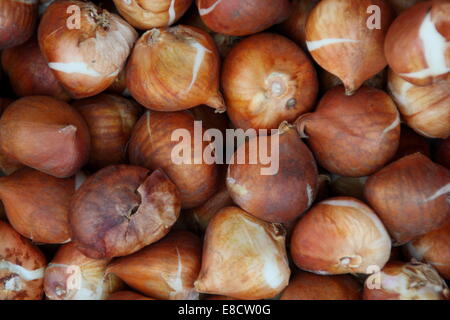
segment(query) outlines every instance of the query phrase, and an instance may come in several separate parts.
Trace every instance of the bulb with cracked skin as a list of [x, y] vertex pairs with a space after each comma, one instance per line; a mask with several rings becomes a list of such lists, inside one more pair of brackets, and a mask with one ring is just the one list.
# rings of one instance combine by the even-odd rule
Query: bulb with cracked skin
[[450, 3], [446, 1], [437, 0], [433, 1], [420, 2], [405, 11], [394, 20], [386, 36], [384, 49], [386, 58], [391, 69], [402, 78], [411, 83], [418, 86], [422, 86], [429, 85], [441, 81], [450, 81], [450, 47], [447, 45], [450, 40]]
[[351, 95], [361, 86], [363, 82], [380, 72], [387, 64], [383, 50], [385, 35], [392, 18], [391, 8], [382, 0], [321, 0], [313, 9], [308, 17], [306, 27], [306, 44], [314, 60], [323, 68], [336, 76], [344, 83], [346, 94]]
[[381, 170], [369, 177], [365, 185], [365, 197], [370, 205], [377, 213], [390, 233], [396, 245], [401, 245], [405, 243], [440, 227], [450, 218], [450, 172], [445, 168], [433, 162], [427, 157], [420, 153], [416, 153], [404, 157], [390, 164]]
[[158, 299], [181, 300], [198, 300], [199, 295], [194, 289], [194, 282], [197, 278], [201, 264], [201, 256], [202, 244], [200, 239], [192, 233], [182, 230], [175, 230], [169, 234], [160, 241], [145, 248], [129, 256], [123, 257], [115, 261], [108, 266], [108, 272], [117, 275], [131, 287], [148, 296]]
[[39, 44], [43, 54], [55, 76], [73, 97], [78, 99], [96, 95], [109, 87], [122, 69], [137, 37], [137, 33], [127, 22], [117, 15], [100, 8], [90, 2], [85, 2], [74, 0], [63, 0], [52, 3], [43, 14], [39, 27], [38, 34]]
[[90, 138], [87, 125], [82, 117], [76, 110], [66, 103], [47, 96], [31, 96], [21, 98], [12, 103], [4, 112], [0, 120], [0, 148], [5, 155], [18, 162], [53, 176], [61, 178], [72, 176], [87, 162], [89, 156]]
[[127, 87], [134, 99], [147, 108], [157, 111], [179, 111], [205, 104], [221, 112], [225, 111], [225, 105], [219, 89], [219, 74], [220, 60], [217, 48], [214, 41], [208, 33], [196, 27], [179, 25], [168, 28], [154, 28], [144, 33], [137, 42], [129, 59], [127, 67]]
[[283, 36], [272, 33], [262, 33], [244, 39], [231, 49], [224, 62], [221, 78], [221, 82], [227, 107], [227, 112], [234, 125], [245, 130], [250, 128], [257, 129], [276, 129], [284, 121], [292, 122], [303, 113], [311, 111], [314, 106], [318, 90], [318, 84], [316, 72], [310, 60], [296, 44]]
[[389, 259], [391, 248], [391, 240], [384, 226], [373, 210], [362, 201], [349, 197], [334, 197], [320, 202], [312, 207], [298, 222], [294, 228], [291, 240], [291, 255], [296, 265], [303, 270], [322, 275], [353, 273], [370, 274], [372, 266], [383, 267]]
[[47, 298], [51, 300], [103, 300], [115, 291], [119, 290], [123, 287], [123, 283], [115, 275], [106, 275], [106, 269], [109, 259], [95, 259], [89, 258], [81, 253], [76, 247], [76, 243], [72, 242], [65, 245], [61, 246], [53, 259], [48, 265], [45, 271], [44, 286], [44, 290]]
[[434, 267], [441, 275], [444, 279], [450, 280], [450, 221], [442, 227], [407, 243], [405, 246], [406, 251], [410, 256], [418, 261], [424, 261]]
[[391, 70], [389, 70], [388, 79], [388, 86], [389, 92], [393, 99], [396, 103], [404, 121], [411, 128], [421, 135], [430, 138], [446, 138], [450, 136], [450, 81], [442, 81], [425, 86], [417, 86], [405, 80]]
[[426, 264], [414, 262], [410, 263], [406, 263], [394, 261], [389, 263], [380, 271], [373, 274], [366, 279], [363, 294], [363, 300], [446, 300], [450, 298], [450, 292], [445, 282], [431, 266]]
[[228, 296], [237, 299], [246, 299], [250, 300], [272, 298], [281, 292], [288, 284], [290, 272], [285, 245], [285, 231], [281, 225], [264, 222], [248, 214], [238, 207], [226, 207], [219, 211], [211, 220], [207, 228], [203, 250], [202, 267], [198, 278], [193, 285], [198, 292]]
[[[283, 122], [278, 132], [267, 139], [263, 136], [253, 137], [239, 147], [233, 156], [234, 162], [229, 165], [226, 181], [229, 194], [235, 203], [248, 212], [258, 218], [269, 222], [286, 223], [293, 221], [311, 206], [317, 194], [318, 188], [318, 170], [313, 155], [300, 138], [294, 127]], [[261, 156], [261, 151], [266, 145], [272, 156], [269, 162]], [[252, 163], [253, 156], [259, 153], [259, 157]], [[240, 158], [247, 160], [241, 162]]]
[[113, 0], [116, 7], [120, 14], [133, 26], [139, 29], [146, 30], [157, 27], [171, 26], [173, 24], [185, 13], [192, 3], [192, 0]]
[[44, 271], [46, 264], [45, 258], [41, 251], [18, 233], [6, 222], [0, 221], [0, 233], [1, 237], [0, 244], [0, 300], [40, 300], [43, 295], [43, 289]]
[[70, 221], [74, 241], [81, 252], [91, 258], [102, 259], [128, 255], [133, 253], [165, 236], [179, 217], [180, 209], [179, 193], [176, 187], [165, 174], [162, 170], [156, 170], [151, 173], [145, 168], [127, 165], [112, 165], [98, 171], [84, 182], [73, 197], [71, 206]]
[[400, 136], [400, 118], [397, 108], [389, 95], [382, 91], [371, 87], [362, 87], [352, 96], [346, 96], [343, 86], [338, 86], [328, 91], [322, 98], [314, 113], [304, 114], [297, 119], [296, 124], [301, 136], [307, 138], [307, 143], [313, 152], [320, 165], [334, 174], [351, 177], [358, 177], [370, 175], [383, 167], [395, 154], [398, 147]]

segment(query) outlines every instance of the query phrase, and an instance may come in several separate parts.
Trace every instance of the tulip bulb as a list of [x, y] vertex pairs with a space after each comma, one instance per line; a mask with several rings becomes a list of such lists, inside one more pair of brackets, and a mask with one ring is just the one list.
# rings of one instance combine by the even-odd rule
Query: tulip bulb
[[[294, 128], [286, 124], [282, 124], [278, 133], [270, 138], [265, 143], [265, 137], [255, 137], [239, 147], [234, 156], [235, 161], [229, 165], [226, 181], [229, 193], [234, 202], [249, 213], [260, 219], [271, 222], [282, 223], [291, 222], [311, 206], [317, 193], [318, 185], [318, 173], [315, 161], [310, 151], [302, 141]], [[273, 158], [271, 168], [267, 164], [263, 164], [262, 159], [258, 157], [256, 163], [250, 163], [251, 155], [257, 154], [257, 149], [264, 143], [270, 144], [267, 150], [272, 150], [272, 144], [278, 144], [279, 151], [276, 155], [278, 159]], [[240, 154], [245, 154], [246, 163], [239, 163]], [[262, 175], [263, 169], [270, 169], [268, 175]], [[277, 167], [273, 166], [276, 162]], [[278, 142], [274, 138], [278, 138]]]
[[321, 275], [355, 273], [369, 274], [373, 266], [382, 268], [389, 259], [391, 248], [391, 240], [383, 224], [371, 208], [361, 201], [350, 197], [335, 197], [319, 202], [301, 218], [294, 228], [291, 240], [291, 252], [293, 260], [299, 268]]
[[390, 262], [385, 268], [367, 278], [364, 289], [363, 296], [364, 300], [445, 300], [450, 298], [450, 292], [444, 280], [439, 275], [430, 265], [419, 263]]
[[88, 126], [91, 138], [91, 147], [90, 158], [88, 164], [94, 168], [102, 168], [114, 164], [125, 163], [127, 158], [126, 147], [130, 137], [133, 128], [141, 114], [141, 108], [135, 102], [119, 96], [106, 94], [102, 94], [94, 97], [76, 101], [73, 105], [80, 113], [85, 120]]
[[400, 245], [436, 229], [443, 225], [450, 217], [450, 172], [446, 168], [434, 163], [428, 158], [420, 153], [416, 153], [397, 160], [371, 176], [367, 181], [365, 187], [365, 197], [370, 205], [378, 214], [394, 240], [396, 245]]
[[[323, 68], [336, 76], [343, 82], [346, 89], [346, 94], [351, 95], [361, 86], [363, 82], [380, 72], [387, 65], [383, 49], [385, 35], [392, 18], [391, 8], [382, 0], [350, 0], [346, 1], [334, 0], [322, 0], [312, 10], [307, 20], [306, 29], [306, 44], [314, 60]], [[369, 11], [371, 8], [376, 11]]]
[[113, 292], [121, 289], [123, 284], [118, 278], [113, 275], [106, 275], [106, 269], [109, 259], [91, 259], [82, 254], [76, 247], [75, 243], [71, 242], [61, 247], [47, 267], [45, 272], [44, 287], [46, 297], [51, 300], [104, 300]]
[[406, 244], [406, 250], [412, 257], [419, 261], [423, 260], [434, 267], [445, 279], [450, 280], [450, 221], [442, 227], [434, 231], [428, 233]]
[[[182, 207], [186, 209], [197, 207], [203, 203], [217, 191], [218, 183], [218, 169], [215, 163], [209, 164], [203, 161], [199, 164], [195, 163], [195, 148], [194, 143], [188, 142], [181, 142], [184, 146], [186, 144], [191, 156], [183, 163], [175, 163], [172, 157], [172, 153], [174, 149], [180, 142], [176, 141], [172, 141], [171, 137], [173, 132], [178, 129], [186, 130], [189, 134], [189, 137], [194, 137], [195, 133], [194, 116], [189, 111], [171, 112], [161, 112], [147, 111], [141, 118], [135, 126], [128, 146], [130, 163], [152, 169], [162, 168], [176, 185], [180, 192]], [[203, 155], [208, 145], [208, 142], [202, 142], [200, 146]]]
[[260, 299], [271, 298], [277, 295], [287, 286], [290, 274], [285, 245], [285, 233], [283, 228], [279, 225], [265, 222], [249, 215], [244, 211], [236, 207], [226, 207], [214, 216], [207, 228], [203, 250], [202, 267], [198, 278], [194, 284], [195, 288], [199, 292], [229, 296], [238, 299]]
[[160, 241], [145, 248], [129, 256], [121, 258], [112, 263], [108, 268], [108, 272], [116, 275], [126, 282], [129, 286], [144, 294], [158, 299], [181, 300], [198, 300], [199, 295], [194, 289], [194, 283], [200, 270], [202, 245], [200, 239], [196, 236], [189, 232], [176, 230], [171, 233]]
[[33, 38], [22, 45], [7, 49], [2, 52], [2, 65], [4, 70], [8, 75], [14, 93], [18, 96], [47, 95], [62, 100], [67, 101], [71, 98], [55, 77], [48, 65], [40, 50], [36, 39]]
[[[91, 3], [73, 0], [65, 0], [52, 3], [45, 12], [40, 23], [38, 36], [41, 50], [55, 76], [74, 98], [78, 99], [95, 95], [106, 89], [112, 84], [124, 65], [126, 60], [137, 37], [136, 31], [125, 21], [118, 16], [98, 7]], [[73, 11], [77, 7], [79, 12]]]
[[90, 258], [101, 259], [127, 255], [133, 253], [165, 236], [178, 218], [180, 210], [180, 202], [178, 192], [175, 186], [161, 170], [157, 170], [150, 174], [148, 170], [140, 167], [124, 165], [113, 165], [100, 170], [86, 180], [76, 192], [72, 200], [70, 220], [74, 240], [81, 252]]
[[450, 59], [448, 43], [450, 40], [449, 26], [450, 20], [450, 3], [447, 1], [427, 1], [418, 3], [405, 11], [394, 20], [386, 36], [385, 47], [385, 55], [391, 69], [402, 78], [411, 83], [418, 86], [424, 86], [436, 83], [440, 80], [450, 80]]
[[196, 3], [201, 17], [204, 23], [211, 29], [216, 32], [237, 36], [243, 36], [253, 34], [264, 30], [275, 24], [282, 22], [288, 17], [291, 6], [288, 0], [249, 0], [245, 1], [237, 0], [197, 0]]
[[156, 27], [160, 27], [169, 26], [175, 23], [187, 10], [193, 1], [191, 0], [113, 0], [116, 7], [120, 14], [133, 26], [139, 29], [146, 30]]
[[355, 278], [349, 275], [325, 276], [318, 275], [306, 272], [299, 272], [291, 280], [288, 286], [284, 291], [279, 300], [361, 300], [361, 286]]
[[47, 96], [29, 96], [15, 101], [5, 110], [0, 120], [0, 148], [5, 155], [23, 164], [53, 176], [62, 178], [74, 175], [88, 160], [90, 144], [90, 139], [87, 125], [79, 113], [66, 103]]
[[405, 156], [413, 154], [419, 152], [428, 157], [430, 157], [430, 147], [428, 141], [422, 136], [418, 134], [406, 126], [401, 126], [401, 133], [400, 137], [399, 146], [397, 152], [392, 161], [397, 160]]
[[30, 168], [23, 168], [8, 176], [0, 178], [0, 199], [5, 207], [8, 219], [12, 226], [23, 236], [30, 239], [34, 242], [56, 244], [65, 243], [71, 240], [71, 236], [69, 222], [69, 211], [70, 201], [75, 190], [75, 178], [57, 178]]
[[166, 28], [152, 29], [143, 34], [136, 44], [127, 66], [127, 86], [132, 96], [140, 103], [151, 110], [162, 111], [175, 111], [187, 109], [204, 104], [216, 109], [221, 112], [226, 111], [222, 96], [219, 90], [219, 72], [220, 58], [215, 43], [209, 34], [202, 30], [194, 27], [179, 25], [174, 27]]
[[419, 2], [426, 1], [424, 0], [387, 0], [387, 1], [397, 14], [399, 14]]
[[43, 293], [43, 285], [44, 271], [46, 264], [45, 257], [39, 249], [24, 238], [5, 222], [0, 221], [0, 233], [1, 237], [0, 246], [0, 300], [41, 300]]
[[310, 60], [296, 44], [283, 36], [269, 33], [262, 33], [243, 40], [234, 47], [227, 56], [224, 63], [222, 75], [222, 85], [227, 107], [227, 112], [231, 120], [236, 127], [246, 129], [250, 128], [259, 129], [276, 129], [284, 121], [294, 121], [297, 117], [313, 108], [318, 89], [318, 85], [316, 73]]
[[369, 87], [363, 87], [351, 96], [345, 95], [344, 87], [340, 86], [332, 89], [324, 95], [314, 113], [302, 115], [296, 122], [298, 130], [302, 136], [307, 138], [307, 142], [321, 166], [335, 174], [351, 177], [358, 177], [370, 175], [383, 167], [395, 154], [399, 143], [400, 133], [400, 118], [395, 104], [387, 94], [380, 90]]
[[19, 45], [27, 41], [32, 35], [35, 29], [38, 12], [38, 0], [2, 0], [0, 3], [0, 50]]
[[[325, 70], [319, 67], [318, 73], [320, 82], [320, 86], [321, 92], [325, 93], [329, 90], [335, 87], [343, 84], [339, 78]], [[384, 91], [387, 81], [387, 73], [385, 68], [374, 76], [363, 82], [363, 86], [367, 86], [376, 88]]]
[[390, 70], [388, 84], [389, 90], [392, 97], [396, 103], [403, 118], [408, 126], [423, 136], [431, 138], [446, 138], [450, 136], [450, 82], [443, 81], [433, 84], [425, 86], [417, 86], [410, 83], [403, 79], [398, 75]]

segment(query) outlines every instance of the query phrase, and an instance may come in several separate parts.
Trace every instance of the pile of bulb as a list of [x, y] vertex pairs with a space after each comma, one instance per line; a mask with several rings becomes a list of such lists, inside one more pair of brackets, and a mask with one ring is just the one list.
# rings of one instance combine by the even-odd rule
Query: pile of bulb
[[[0, 300], [46, 299], [57, 300], [266, 299], [299, 300], [450, 299], [447, 283], [450, 278], [450, 0], [107, 0], [90, 2], [75, 0], [0, 0], [0, 201]], [[263, 176], [264, 161], [225, 164], [197, 161], [195, 151], [207, 152], [216, 140], [189, 145], [191, 161], [176, 164], [172, 154], [178, 143], [172, 136], [178, 128], [194, 136], [199, 120], [203, 130], [212, 129], [225, 135], [226, 129], [271, 130], [279, 143], [278, 172]], [[266, 136], [257, 134], [243, 141], [234, 150], [250, 157], [252, 142], [261, 142]]]

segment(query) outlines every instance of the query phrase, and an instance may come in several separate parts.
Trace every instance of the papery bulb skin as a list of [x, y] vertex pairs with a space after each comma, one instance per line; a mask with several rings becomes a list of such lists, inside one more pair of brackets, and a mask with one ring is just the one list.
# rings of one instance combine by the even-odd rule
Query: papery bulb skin
[[102, 259], [128, 255], [133, 253], [165, 236], [178, 218], [180, 211], [179, 193], [175, 186], [161, 169], [151, 172], [144, 168], [126, 165], [112, 165], [98, 171], [87, 179], [76, 192], [72, 200], [70, 220], [73, 235], [73, 239], [82, 253], [91, 258]]
[[60, 247], [55, 256], [45, 270], [44, 288], [46, 296], [49, 300], [104, 300], [113, 292], [119, 290], [123, 287], [122, 281], [113, 275], [107, 275], [105, 272], [110, 259], [95, 259], [89, 258], [81, 253], [76, 247], [75, 243], [71, 242]]
[[394, 261], [389, 263], [380, 271], [375, 273], [367, 278], [364, 288], [363, 297], [364, 300], [446, 300], [450, 298], [450, 292], [445, 282], [433, 268], [429, 265], [421, 263], [406, 263]]
[[127, 87], [134, 99], [147, 108], [157, 111], [176, 111], [188, 109], [202, 104], [206, 104], [220, 112], [226, 111], [222, 96], [219, 90], [219, 74], [220, 60], [216, 45], [210, 35], [203, 30], [189, 26], [179, 25], [171, 28], [153, 28], [142, 35], [135, 45], [127, 66]]
[[0, 50], [19, 45], [27, 41], [32, 35], [35, 30], [38, 13], [38, 0], [4, 0], [0, 2], [0, 25], [2, 26], [0, 29]]
[[222, 86], [227, 107], [227, 112], [234, 125], [245, 130], [249, 128], [260, 129], [276, 129], [284, 121], [293, 122], [299, 115], [312, 110], [318, 91], [317, 76], [311, 61], [295, 43], [280, 35], [269, 33], [263, 33], [246, 38], [233, 47], [225, 59], [221, 79]]
[[[197, 158], [195, 148], [195, 141], [177, 139], [173, 142], [171, 136], [175, 130], [182, 130], [189, 133], [189, 137], [194, 137], [196, 129], [194, 116], [188, 111], [174, 112], [161, 112], [147, 111], [141, 118], [135, 126], [128, 146], [130, 163], [152, 169], [162, 168], [176, 185], [179, 190], [183, 209], [193, 208], [202, 204], [217, 191], [218, 183], [218, 169], [215, 163], [208, 164], [202, 159]], [[202, 141], [200, 145], [201, 157], [206, 151], [208, 142]], [[180, 154], [175, 152], [180, 147], [187, 150], [183, 155], [183, 159], [175, 159]], [[203, 130], [201, 124], [197, 129]], [[200, 164], [195, 162], [200, 160]]]
[[446, 138], [450, 136], [450, 81], [441, 81], [425, 86], [417, 86], [408, 82], [390, 70], [389, 73], [388, 86], [390, 94], [396, 103], [404, 121], [411, 128], [421, 135], [430, 138]]
[[0, 198], [5, 208], [9, 222], [21, 235], [37, 243], [58, 244], [65, 243], [71, 240], [71, 235], [69, 221], [69, 211], [71, 198], [75, 191], [75, 178], [57, 178], [30, 168], [22, 168], [8, 176], [0, 178]]
[[199, 294], [194, 289], [194, 282], [197, 278], [201, 265], [202, 244], [200, 239], [192, 233], [182, 230], [175, 230], [169, 234], [160, 241], [141, 250], [129, 256], [121, 258], [113, 262], [108, 268], [108, 272], [116, 275], [123, 280], [131, 287], [146, 295], [157, 299], [174, 300], [198, 300]]
[[[73, 0], [65, 0], [52, 3], [44, 13], [39, 26], [38, 37], [41, 50], [55, 76], [73, 97], [77, 99], [93, 96], [107, 89], [113, 82], [123, 67], [137, 37], [136, 31], [124, 20], [118, 16], [98, 7], [92, 3]], [[70, 16], [68, 12], [74, 13]]]
[[388, 230], [396, 245], [401, 245], [405, 243], [440, 227], [450, 218], [450, 204], [448, 200], [450, 193], [450, 172], [445, 168], [433, 162], [427, 157], [418, 152], [404, 157], [390, 164], [367, 179], [365, 187], [365, 197], [370, 205], [376, 212]]
[[395, 19], [388, 31], [385, 42], [385, 55], [391, 69], [403, 79], [417, 86], [425, 86], [444, 80], [450, 81], [450, 49], [447, 44], [450, 40], [450, 34], [449, 30], [450, 22], [450, 3], [447, 1], [432, 1], [420, 2], [406, 10]]
[[87, 161], [89, 156], [90, 140], [88, 128], [84, 120], [78, 112], [65, 102], [46, 96], [31, 96], [18, 99], [5, 110], [0, 120], [0, 148], [5, 155], [23, 164], [53, 176], [62, 178], [74, 175]]
[[292, 9], [288, 19], [283, 22], [276, 27], [280, 32], [288, 37], [294, 41], [305, 50], [307, 51], [306, 42], [306, 22], [309, 15], [312, 10], [321, 0], [292, 0]]
[[[233, 156], [234, 162], [229, 164], [226, 182], [229, 193], [234, 202], [249, 213], [260, 219], [270, 222], [285, 223], [293, 221], [311, 206], [317, 194], [318, 184], [318, 173], [316, 164], [311, 152], [301, 140], [295, 128], [283, 123], [278, 133], [269, 137], [263, 136], [254, 137], [239, 147]], [[272, 150], [272, 156], [268, 165], [258, 152], [264, 146], [268, 145], [267, 150]], [[252, 157], [258, 161], [252, 162]], [[245, 159], [244, 163], [239, 159]]]
[[390, 161], [394, 161], [399, 159], [405, 156], [413, 154], [419, 152], [428, 157], [432, 156], [431, 155], [430, 150], [430, 146], [426, 138], [418, 134], [407, 126], [403, 125], [401, 128], [401, 133], [400, 137], [399, 146], [395, 155]]
[[385, 265], [389, 258], [391, 250], [391, 240], [384, 226], [373, 210], [363, 202], [351, 197], [334, 197], [320, 202], [312, 207], [298, 222], [295, 227], [291, 239], [291, 255], [296, 265], [303, 270], [322, 275], [332, 275], [350, 273], [370, 274], [373, 266], [381, 268]]
[[317, 63], [324, 69], [336, 76], [343, 82], [346, 89], [346, 94], [351, 95], [361, 86], [363, 82], [380, 72], [387, 64], [383, 51], [386, 32], [392, 20], [392, 13], [390, 7], [382, 0], [351, 0], [347, 1], [333, 0], [321, 0], [314, 8], [307, 19], [306, 30], [306, 42], [309, 52]]
[[298, 272], [291, 280], [287, 288], [283, 292], [279, 300], [361, 300], [361, 286], [355, 278], [349, 275], [325, 276], [315, 274], [307, 272]]
[[3, 69], [8, 76], [12, 89], [16, 95], [20, 97], [25, 96], [44, 95], [51, 96], [60, 100], [67, 101], [71, 99], [68, 93], [57, 80], [51, 70], [48, 66], [47, 62], [41, 53], [37, 40], [34, 36], [24, 44], [7, 49], [2, 52], [1, 59]]
[[363, 87], [351, 96], [347, 96], [343, 87], [339, 86], [327, 92], [321, 99], [317, 108], [314, 113], [302, 115], [296, 122], [300, 135], [307, 138], [307, 143], [313, 152], [319, 164], [332, 173], [349, 177], [360, 177], [369, 175], [380, 169], [394, 156], [399, 144], [400, 134], [400, 116], [392, 99], [383, 91], [369, 87]]
[[447, 138], [439, 143], [435, 156], [435, 161], [450, 170], [450, 138]]
[[[21, 168], [23, 165], [19, 162], [3, 153], [0, 148], [0, 172], [4, 175], [9, 175]], [[6, 108], [8, 106], [13, 102], [13, 100], [8, 98], [0, 98], [0, 116]], [[1, 69], [0, 71], [0, 76], [1, 74]]]
[[119, 73], [112, 84], [106, 89], [106, 93], [111, 93], [121, 95], [125, 97], [129, 97], [131, 95], [130, 94], [126, 86], [126, 68], [124, 67]]
[[141, 114], [141, 107], [133, 101], [116, 95], [102, 94], [97, 96], [76, 101], [72, 105], [84, 118], [88, 126], [91, 139], [91, 150], [88, 165], [93, 168], [97, 169], [105, 167], [109, 165], [126, 163], [127, 157], [127, 144], [129, 140], [134, 126], [138, 120]]
[[432, 231], [406, 244], [405, 249], [409, 255], [418, 261], [424, 261], [434, 267], [441, 275], [444, 279], [450, 280], [450, 221], [442, 227], [434, 231]]
[[191, 0], [119, 0], [114, 0], [114, 4], [121, 15], [134, 27], [142, 30], [146, 30], [157, 27], [169, 26], [175, 23], [187, 10], [193, 1]]
[[237, 36], [243, 36], [253, 34], [265, 30], [273, 25], [281, 22], [288, 18], [292, 6], [288, 0], [251, 0], [247, 1], [233, 0], [197, 0], [196, 3], [201, 17], [204, 23], [213, 31], [225, 34]]
[[426, 0], [387, 0], [387, 1], [397, 14], [397, 15], [408, 9], [417, 3], [425, 1]]
[[226, 207], [214, 216], [207, 228], [203, 250], [202, 266], [199, 276], [194, 285], [198, 292], [228, 296], [237, 299], [246, 299], [251, 300], [272, 298], [281, 292], [288, 284], [290, 273], [285, 246], [285, 232], [281, 225], [264, 222], [254, 217], [237, 207]]
[[119, 291], [110, 295], [106, 300], [156, 300], [131, 291]]
[[43, 288], [44, 272], [46, 264], [45, 258], [41, 251], [18, 233], [6, 222], [0, 221], [0, 232], [1, 236], [0, 247], [0, 300], [38, 300], [42, 299], [43, 293]]

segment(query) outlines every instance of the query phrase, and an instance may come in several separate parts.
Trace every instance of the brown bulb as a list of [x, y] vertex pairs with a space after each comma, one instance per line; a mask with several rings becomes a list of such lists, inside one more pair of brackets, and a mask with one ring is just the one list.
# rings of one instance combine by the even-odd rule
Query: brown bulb
[[16, 46], [21, 44], [28, 40], [32, 35], [35, 29], [38, 12], [38, 0], [21, 1], [15, 0], [2, 0], [0, 3], [0, 50], [10, 47]]
[[197, 278], [201, 264], [201, 257], [202, 243], [198, 237], [189, 232], [176, 230], [170, 233], [160, 241], [145, 248], [129, 256], [121, 258], [112, 263], [108, 268], [108, 272], [116, 275], [126, 282], [130, 286], [146, 295], [159, 299], [180, 300], [198, 300], [198, 294], [194, 289], [194, 282]]
[[38, 243], [49, 243], [56, 244], [65, 243], [71, 240], [71, 236], [69, 222], [69, 211], [71, 198], [75, 191], [75, 178], [57, 178], [30, 168], [23, 168], [8, 176], [0, 178], [0, 197], [5, 209], [10, 223], [20, 234]]
[[308, 145], [312, 150], [319, 164], [332, 173], [344, 176], [355, 177], [367, 176], [382, 168], [394, 155], [398, 147], [400, 135], [400, 117], [394, 102], [385, 92], [371, 87], [363, 87], [351, 96], [347, 96], [343, 87], [339, 86], [327, 92], [322, 98], [314, 113], [302, 115], [296, 122], [298, 130], [302, 137], [306, 137]]
[[436, 229], [443, 225], [450, 217], [450, 204], [448, 200], [450, 193], [450, 172], [445, 168], [433, 162], [428, 158], [420, 153], [416, 153], [404, 157], [396, 161], [369, 177], [365, 186], [365, 196], [368, 202], [382, 220], [397, 245], [401, 245], [409, 241]]
[[89, 155], [90, 139], [87, 125], [79, 113], [65, 102], [46, 96], [29, 96], [15, 101], [5, 110], [0, 120], [0, 146], [3, 153], [7, 156], [25, 165], [57, 177], [68, 177], [73, 175], [87, 162]]
[[88, 163], [91, 167], [96, 169], [105, 167], [109, 165], [126, 163], [127, 155], [127, 144], [130, 138], [133, 128], [142, 112], [140, 106], [133, 101], [119, 96], [106, 94], [102, 94], [94, 97], [76, 101], [72, 104], [80, 113], [85, 120], [88, 126], [91, 138], [91, 148], [89, 161]]
[[[202, 204], [217, 191], [218, 175], [218, 169], [215, 163], [209, 164], [204, 161], [200, 164], [195, 163], [195, 147], [194, 142], [190, 143], [188, 141], [182, 142], [178, 140], [172, 141], [172, 135], [175, 130], [182, 130], [189, 133], [189, 137], [194, 137], [195, 133], [195, 120], [192, 114], [188, 111], [176, 112], [161, 112], [147, 111], [141, 118], [135, 126], [128, 146], [130, 163], [152, 169], [162, 168], [176, 185], [180, 192], [181, 202], [184, 209], [192, 208]], [[190, 155], [184, 163], [174, 162], [173, 155], [173, 151], [176, 146], [180, 146], [180, 143], [189, 149]], [[207, 147], [208, 143], [203, 140], [200, 144], [202, 155]]]
[[124, 165], [113, 165], [100, 170], [86, 180], [77, 191], [72, 199], [70, 221], [74, 240], [81, 252], [91, 258], [101, 259], [129, 255], [154, 242], [165, 236], [178, 218], [180, 211], [179, 192], [162, 170], [157, 170], [151, 173], [146, 168]]

